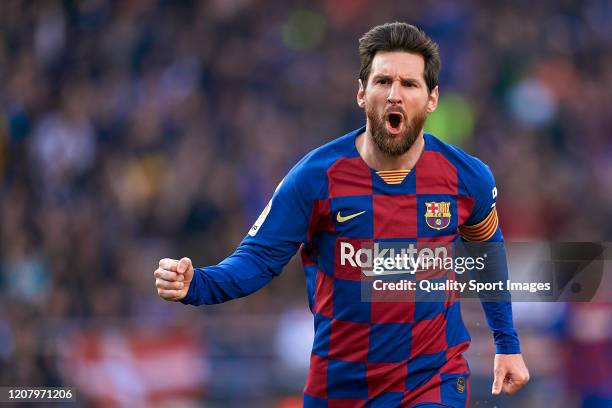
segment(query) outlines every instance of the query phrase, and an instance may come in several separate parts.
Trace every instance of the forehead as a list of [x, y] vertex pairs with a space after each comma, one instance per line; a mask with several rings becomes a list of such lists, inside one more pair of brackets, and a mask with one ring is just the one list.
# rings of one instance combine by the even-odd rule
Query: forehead
[[418, 54], [401, 51], [378, 51], [375, 55], [372, 61], [370, 77], [377, 75], [381, 75], [398, 76], [404, 78], [420, 79], [424, 81], [424, 59], [422, 55]]

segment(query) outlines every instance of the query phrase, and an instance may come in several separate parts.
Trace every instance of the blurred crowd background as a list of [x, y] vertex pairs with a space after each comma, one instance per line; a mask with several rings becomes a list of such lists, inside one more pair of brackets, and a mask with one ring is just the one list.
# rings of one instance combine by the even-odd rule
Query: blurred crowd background
[[[426, 130], [484, 159], [497, 177], [501, 223], [507, 241], [612, 241], [612, 3], [606, 0], [560, 0], [496, 2], [333, 0], [304, 1], [222, 0], [200, 1], [139, 0], [25, 1], [5, 0], [0, 5], [0, 385], [76, 386], [80, 406], [129, 406], [292, 407], [300, 404], [312, 334], [303, 274], [295, 258], [277, 280], [253, 296], [218, 306], [196, 308], [158, 300], [152, 275], [160, 258], [190, 256], [197, 265], [215, 264], [234, 250], [284, 175], [306, 152], [365, 123], [355, 101], [359, 63], [356, 40], [373, 25], [400, 19], [422, 27], [440, 45], [443, 65], [440, 80], [441, 107], [428, 119]], [[494, 346], [478, 303], [464, 304], [464, 318], [474, 339], [468, 357], [472, 371], [472, 406], [548, 406], [553, 407], [612, 406], [612, 308], [610, 303], [515, 304], [515, 318], [533, 379], [515, 399], [490, 398]]]

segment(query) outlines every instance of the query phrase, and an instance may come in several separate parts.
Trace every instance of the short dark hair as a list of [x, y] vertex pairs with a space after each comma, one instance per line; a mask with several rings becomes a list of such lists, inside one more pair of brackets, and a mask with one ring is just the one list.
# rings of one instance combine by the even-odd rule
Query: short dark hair
[[359, 51], [361, 64], [359, 76], [365, 88], [371, 71], [372, 60], [378, 51], [404, 51], [419, 54], [424, 57], [424, 79], [430, 93], [438, 84], [438, 77], [440, 70], [441, 64], [438, 44], [436, 43], [420, 29], [410, 24], [399, 22], [395, 22], [379, 25], [374, 27], [364, 34], [359, 40]]

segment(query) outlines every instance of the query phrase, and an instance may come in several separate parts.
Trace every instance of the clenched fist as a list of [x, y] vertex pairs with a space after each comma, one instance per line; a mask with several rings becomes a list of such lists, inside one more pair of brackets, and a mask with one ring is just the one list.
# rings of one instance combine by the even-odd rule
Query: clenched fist
[[155, 283], [159, 295], [162, 299], [170, 301], [178, 301], [184, 298], [187, 294], [190, 283], [193, 277], [193, 268], [192, 261], [185, 257], [180, 260], [166, 258], [159, 260], [159, 268], [155, 270], [154, 275], [156, 279]]

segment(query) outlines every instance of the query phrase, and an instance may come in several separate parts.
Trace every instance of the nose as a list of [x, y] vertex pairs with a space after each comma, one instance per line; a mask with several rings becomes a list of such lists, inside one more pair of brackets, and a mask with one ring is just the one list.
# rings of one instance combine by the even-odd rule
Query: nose
[[400, 104], [402, 100], [401, 97], [400, 93], [401, 85], [398, 81], [393, 81], [390, 88], [389, 93], [387, 100], [388, 103], [393, 104]]

